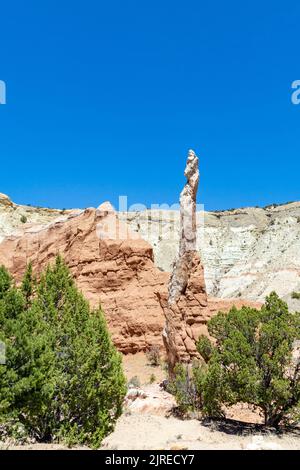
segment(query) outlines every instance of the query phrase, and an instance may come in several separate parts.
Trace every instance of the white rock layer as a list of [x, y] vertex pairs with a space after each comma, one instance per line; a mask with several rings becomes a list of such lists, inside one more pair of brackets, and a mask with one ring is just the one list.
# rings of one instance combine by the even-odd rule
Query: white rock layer
[[[274, 207], [264, 208], [249, 208], [218, 212], [197, 212], [197, 223], [198, 227], [197, 246], [204, 266], [207, 291], [210, 295], [223, 298], [243, 297], [252, 300], [263, 300], [267, 294], [274, 290], [291, 302], [291, 292], [300, 290], [300, 201], [290, 204]], [[179, 237], [179, 213], [175, 211], [149, 211], [119, 214], [130, 224], [131, 229], [139, 232], [142, 237], [151, 243], [154, 248], [156, 264], [163, 270], [170, 271], [177, 252]]]

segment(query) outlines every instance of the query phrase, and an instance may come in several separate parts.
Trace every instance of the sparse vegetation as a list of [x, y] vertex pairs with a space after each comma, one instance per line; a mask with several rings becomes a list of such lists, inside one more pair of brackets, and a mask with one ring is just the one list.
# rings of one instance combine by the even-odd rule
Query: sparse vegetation
[[161, 357], [160, 350], [159, 346], [155, 345], [154, 345], [146, 352], [146, 356], [151, 366], [156, 367], [160, 365], [161, 361]]
[[149, 383], [152, 384], [156, 382], [156, 378], [155, 374], [151, 374], [149, 379]]
[[104, 437], [113, 430], [115, 420], [120, 415], [122, 404], [126, 389], [120, 357], [112, 343], [102, 311], [98, 309], [92, 312], [88, 303], [77, 289], [68, 269], [59, 256], [53, 267], [48, 267], [36, 283], [29, 265], [21, 287], [16, 287], [8, 272], [2, 267], [0, 271], [0, 340], [6, 344], [6, 363], [0, 366], [0, 421], [2, 430], [17, 437], [16, 430], [23, 435], [39, 442], [64, 441], [70, 444], [80, 443], [98, 447]]
[[27, 223], [27, 217], [24, 215], [22, 215], [20, 219], [21, 223], [23, 224]]
[[178, 407], [177, 411], [178, 411], [180, 415], [184, 415], [191, 411], [202, 408], [202, 395], [201, 391], [198, 387], [201, 381], [196, 379], [200, 379], [199, 372], [201, 375], [201, 369], [196, 365], [191, 369], [187, 366], [183, 364], [176, 364], [174, 371], [174, 375], [168, 384], [167, 390], [175, 396]]
[[296, 201], [286, 201], [288, 202], [280, 203], [275, 203], [267, 205], [262, 208], [266, 209], [271, 209], [286, 205], [288, 205], [293, 203]]
[[135, 376], [131, 378], [128, 382], [128, 387], [140, 388], [141, 387], [141, 383], [139, 377], [137, 376]]
[[204, 336], [200, 337], [197, 348], [203, 359], [202, 363], [194, 365], [191, 372], [182, 365], [177, 365], [170, 389], [176, 397], [179, 406], [184, 412], [193, 409], [201, 409], [203, 414], [210, 417], [224, 417], [224, 408], [241, 402], [253, 405], [262, 412], [265, 425], [276, 427], [283, 423], [291, 423], [300, 419], [300, 357], [293, 355], [295, 341], [300, 341], [300, 313], [290, 313], [286, 304], [275, 293], [271, 293], [261, 310], [245, 307], [239, 310], [234, 306], [227, 315], [221, 312], [209, 321], [208, 329], [213, 341]]
[[291, 296], [293, 300], [294, 299], [300, 300], [300, 293], [298, 292], [292, 292]]

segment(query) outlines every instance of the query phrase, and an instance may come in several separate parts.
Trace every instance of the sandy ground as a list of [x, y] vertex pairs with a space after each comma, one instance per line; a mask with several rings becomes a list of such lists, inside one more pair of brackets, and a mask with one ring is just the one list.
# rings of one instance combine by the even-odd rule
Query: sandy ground
[[[232, 450], [300, 450], [300, 434], [292, 433], [279, 436], [272, 433], [262, 433], [250, 428], [236, 428], [231, 424], [217, 426], [216, 422], [204, 424], [195, 419], [182, 421], [176, 418], [136, 413], [129, 413], [122, 416], [118, 421], [115, 431], [104, 440], [101, 449], [106, 450]], [[1, 443], [0, 450], [68, 450], [67, 446], [56, 444], [32, 444], [17, 446]], [[88, 447], [76, 447], [71, 450], [88, 450]]]
[[231, 425], [226, 426], [223, 424], [219, 429], [217, 423], [212, 423], [205, 425], [196, 420], [180, 420], [174, 417], [167, 418], [162, 416], [146, 415], [135, 413], [128, 415], [124, 415], [119, 419], [114, 433], [107, 437], [103, 443], [103, 449], [120, 450], [185, 450], [240, 450], [244, 449], [251, 450], [278, 450], [289, 449], [300, 450], [300, 435], [292, 434], [286, 434], [281, 437], [271, 433], [263, 434], [250, 428], [242, 430]]
[[[232, 450], [300, 450], [300, 429], [289, 433], [277, 434], [270, 431], [263, 430], [261, 426], [261, 419], [258, 413], [244, 405], [238, 405], [229, 410], [227, 414], [229, 419], [218, 422], [190, 419], [182, 420], [171, 414], [171, 409], [175, 404], [174, 397], [161, 389], [159, 383], [166, 377], [163, 368], [149, 365], [146, 357], [143, 353], [125, 357], [123, 362], [126, 375], [129, 381], [134, 376], [138, 377], [141, 387], [138, 391], [143, 393], [136, 397], [129, 398], [130, 390], [127, 398], [123, 415], [119, 418], [114, 431], [103, 441], [101, 449], [110, 450]], [[67, 450], [68, 446], [57, 444], [30, 444], [17, 446], [10, 443], [0, 443], [0, 449], [27, 450]], [[149, 385], [150, 377], [153, 373], [156, 378], [155, 383]], [[75, 449], [89, 449], [86, 447], [76, 447]]]
[[19, 445], [15, 445], [7, 442], [3, 443], [4, 442], [0, 443], [0, 450], [38, 450], [36, 451], [46, 450], [90, 450], [88, 447], [80, 446], [69, 448], [65, 445], [61, 444], [51, 444], [39, 443], [31, 444]]
[[153, 374], [155, 377], [155, 382], [160, 382], [166, 378], [166, 373], [162, 366], [155, 367], [150, 365], [148, 360], [145, 354], [142, 351], [141, 353], [126, 355], [123, 356], [123, 366], [126, 378], [129, 382], [134, 376], [138, 378], [141, 385], [149, 384], [150, 378]]
[[[101, 448], [111, 450], [193, 450], [225, 450], [229, 449], [238, 450], [244, 449], [251, 450], [267, 450], [300, 449], [300, 429], [289, 433], [277, 434], [273, 431], [262, 429], [262, 420], [258, 412], [244, 404], [236, 405], [226, 411], [227, 419], [218, 422], [198, 419], [180, 419], [174, 416], [171, 411], [176, 404], [173, 396], [161, 389], [158, 383], [144, 385], [142, 388], [143, 396], [127, 400], [124, 412], [117, 422], [114, 432], [103, 441]], [[143, 359], [139, 358], [139, 363]]]

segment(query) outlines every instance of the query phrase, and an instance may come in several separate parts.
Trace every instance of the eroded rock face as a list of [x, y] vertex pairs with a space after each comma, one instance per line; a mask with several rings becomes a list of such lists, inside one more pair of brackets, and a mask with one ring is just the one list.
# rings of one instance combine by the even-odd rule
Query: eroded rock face
[[167, 353], [168, 361], [171, 371], [177, 362], [190, 363], [194, 357], [198, 357], [198, 353], [195, 344], [200, 334], [207, 334], [207, 329], [206, 324], [210, 317], [210, 312], [204, 283], [203, 270], [198, 253], [196, 257], [191, 257], [190, 264], [190, 276], [185, 291], [171, 305], [168, 301], [168, 294], [162, 293], [159, 294], [160, 303], [164, 311], [166, 323], [163, 333], [163, 338]]
[[30, 227], [34, 227], [35, 230], [44, 228], [49, 224], [56, 220], [65, 220], [71, 213], [80, 213], [80, 210], [60, 210], [43, 208], [39, 208], [31, 206], [22, 205], [18, 205], [11, 201], [7, 195], [0, 193], [0, 242], [6, 237], [11, 235], [18, 236], [22, 236]]
[[187, 180], [186, 184], [180, 196], [180, 234], [179, 253], [174, 265], [169, 285], [168, 295], [163, 293], [159, 295], [160, 300], [166, 319], [166, 323], [163, 336], [168, 358], [168, 362], [171, 372], [177, 362], [190, 363], [194, 357], [199, 357], [195, 344], [200, 334], [206, 332], [206, 323], [210, 316], [204, 278], [204, 273], [200, 257], [196, 249], [196, 198], [199, 180], [198, 159], [194, 152], [190, 151], [188, 157], [185, 173]]
[[[239, 298], [264, 301], [265, 296], [274, 290], [288, 302], [290, 309], [298, 311], [300, 307], [300, 301], [292, 298], [291, 293], [300, 291], [300, 201], [278, 206], [274, 205], [263, 209], [251, 207], [217, 212], [197, 212], [197, 248], [204, 266], [205, 281], [208, 295], [220, 298]], [[128, 224], [133, 232], [136, 232], [153, 247], [156, 266], [167, 272], [171, 271], [174, 260], [178, 253], [180, 218], [179, 210], [148, 210], [147, 211], [118, 213], [118, 218]], [[65, 219], [71, 213], [81, 213], [77, 208], [71, 211], [49, 209], [15, 204], [6, 195], [0, 194], [0, 242], [7, 236], [14, 234], [20, 236], [27, 230], [29, 226], [41, 229], [59, 219]], [[28, 222], [23, 223], [24, 216]]]
[[262, 307], [262, 303], [248, 300], [244, 299], [221, 299], [212, 297], [208, 297], [208, 301], [209, 311], [210, 318], [217, 314], [218, 312], [222, 312], [227, 313], [233, 306], [240, 310], [244, 306], [259, 309]]
[[76, 280], [78, 286], [90, 302], [95, 306], [101, 303], [116, 345], [121, 352], [130, 353], [146, 350], [154, 344], [162, 345], [161, 334], [164, 322], [163, 313], [156, 292], [166, 290], [169, 275], [156, 268], [154, 264], [152, 247], [146, 242], [130, 233], [125, 224], [120, 224], [110, 205], [106, 204], [98, 209], [87, 209], [82, 213], [70, 215], [66, 220], [55, 222], [44, 229], [28, 229], [23, 236], [6, 238], [0, 245], [0, 265], [4, 264], [16, 279], [20, 280], [26, 268], [26, 264], [31, 260], [34, 271], [39, 272], [60, 253], [64, 258]]
[[[198, 227], [197, 232], [197, 248], [204, 266], [206, 286], [208, 295], [221, 298], [239, 298], [263, 301], [268, 294], [274, 290], [287, 301], [291, 309], [300, 310], [300, 303], [291, 298], [291, 293], [300, 291], [300, 201], [279, 206], [271, 206], [263, 209], [251, 207], [220, 212], [197, 212]], [[169, 272], [178, 253], [180, 219], [178, 211], [162, 210], [149, 210], [141, 212], [120, 213], [119, 217], [128, 222], [132, 230], [137, 232], [154, 247], [155, 264], [162, 269]]]
[[[30, 260], [37, 274], [59, 253], [64, 257], [74, 276], [78, 286], [93, 305], [102, 304], [116, 346], [124, 353], [133, 353], [146, 350], [155, 344], [163, 348], [162, 333], [167, 315], [171, 326], [168, 338], [178, 354], [173, 357], [173, 361], [182, 360], [187, 361], [196, 354], [194, 343], [200, 332], [206, 332], [206, 320], [219, 310], [228, 311], [234, 302], [207, 299], [202, 265], [198, 254], [193, 251], [195, 240], [192, 232], [187, 240], [183, 240], [180, 246], [181, 260], [177, 267], [176, 275], [173, 274], [170, 288], [176, 299], [170, 310], [168, 299], [168, 284], [171, 276], [155, 266], [153, 260], [153, 250], [150, 244], [140, 238], [140, 234], [131, 231], [115, 212], [108, 202], [95, 209], [61, 211], [33, 208], [29, 206], [18, 206], [11, 202], [6, 196], [0, 195], [0, 265], [4, 264], [19, 282]], [[193, 192], [191, 186], [187, 192], [183, 191], [184, 200], [189, 199], [193, 211]], [[198, 178], [192, 178], [194, 191]], [[22, 216], [26, 217], [27, 223], [19, 222]], [[238, 300], [239, 306], [246, 303]]]
[[183, 294], [188, 284], [192, 265], [195, 262], [192, 260], [200, 257], [195, 258], [196, 252], [196, 198], [199, 181], [199, 177], [198, 158], [192, 150], [190, 150], [188, 156], [185, 172], [184, 171], [187, 181], [180, 195], [180, 229], [179, 252], [178, 256], [174, 264], [169, 287], [168, 303], [173, 304], [178, 300], [179, 296]]

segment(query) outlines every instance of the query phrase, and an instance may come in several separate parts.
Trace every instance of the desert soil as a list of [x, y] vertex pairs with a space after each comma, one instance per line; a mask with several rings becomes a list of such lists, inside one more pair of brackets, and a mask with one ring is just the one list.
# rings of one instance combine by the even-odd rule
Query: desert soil
[[[279, 434], [261, 429], [261, 419], [258, 413], [245, 406], [237, 406], [229, 410], [227, 414], [229, 419], [217, 422], [194, 419], [183, 420], [171, 415], [171, 409], [175, 403], [172, 396], [160, 388], [159, 384], [165, 377], [165, 371], [160, 367], [152, 367], [143, 353], [125, 357], [123, 362], [126, 375], [128, 380], [137, 377], [141, 385], [142, 396], [132, 399], [127, 399], [124, 412], [117, 422], [115, 430], [103, 441], [101, 449], [106, 450], [222, 450], [286, 450], [300, 450], [300, 430]], [[65, 450], [69, 447], [58, 444], [38, 444], [14, 445], [8, 442], [0, 444], [0, 449], [27, 450]], [[155, 383], [150, 384], [150, 377], [153, 373], [156, 378]], [[74, 449], [89, 449], [86, 447], [75, 447]]]
[[208, 423], [205, 425], [195, 419], [189, 420], [181, 420], [174, 417], [169, 417], [131, 413], [120, 418], [114, 432], [106, 438], [103, 444], [103, 449], [120, 450], [209, 450], [240, 450], [244, 449], [249, 450], [269, 450], [300, 449], [300, 434], [286, 434], [282, 436], [278, 436], [273, 433], [264, 433], [257, 431], [251, 427], [234, 426], [230, 423], [218, 426], [216, 423]]
[[123, 364], [124, 372], [128, 381], [135, 377], [138, 379], [142, 386], [149, 384], [151, 376], [155, 376], [155, 382], [160, 382], [166, 378], [166, 373], [163, 367], [155, 367], [150, 364], [144, 352], [138, 352], [140, 353], [124, 355], [123, 358]]
[[[244, 449], [251, 450], [269, 450], [300, 449], [300, 430], [288, 433], [280, 434], [263, 430], [261, 426], [262, 420], [259, 413], [245, 405], [238, 405], [226, 411], [228, 420], [220, 422], [204, 421], [197, 419], [183, 420], [171, 415], [171, 409], [175, 404], [174, 398], [159, 387], [159, 382], [166, 377], [166, 372], [160, 367], [154, 367], [149, 364], [146, 357], [142, 352], [138, 354], [124, 357], [123, 364], [128, 380], [135, 376], [138, 377], [146, 397], [128, 401], [124, 412], [118, 421], [114, 432], [103, 441], [102, 448], [109, 450], [206, 450], [240, 450]], [[149, 378], [152, 373], [159, 379], [154, 384], [149, 384]]]

